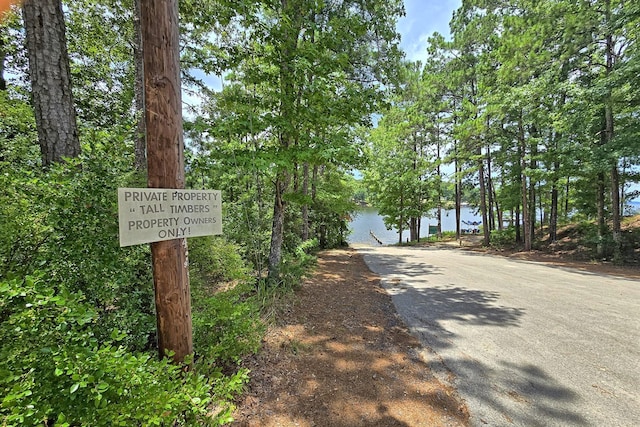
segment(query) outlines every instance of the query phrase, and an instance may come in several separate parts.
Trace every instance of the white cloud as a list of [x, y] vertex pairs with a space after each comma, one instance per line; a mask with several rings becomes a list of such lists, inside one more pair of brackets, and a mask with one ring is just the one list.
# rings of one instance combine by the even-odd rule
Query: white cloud
[[446, 38], [450, 38], [449, 25], [453, 12], [461, 6], [462, 0], [447, 0], [443, 1], [433, 0], [405, 0], [405, 4], [406, 16], [399, 20], [397, 28], [402, 37], [400, 46], [406, 53], [408, 59], [413, 61], [418, 60], [424, 61], [427, 56], [426, 50], [427, 44], [427, 39], [435, 32], [442, 34]]

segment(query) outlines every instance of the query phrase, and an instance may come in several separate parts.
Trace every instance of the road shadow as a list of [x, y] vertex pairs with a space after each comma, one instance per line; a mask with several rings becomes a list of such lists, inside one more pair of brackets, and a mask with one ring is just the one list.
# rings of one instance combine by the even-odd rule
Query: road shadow
[[[488, 364], [476, 358], [473, 352], [461, 347], [462, 338], [457, 335], [459, 325], [474, 326], [473, 333], [490, 338], [492, 328], [520, 328], [527, 311], [522, 307], [512, 307], [501, 304], [501, 293], [494, 291], [472, 289], [469, 282], [436, 285], [428, 279], [431, 274], [443, 274], [438, 266], [427, 268], [422, 264], [411, 268], [412, 260], [403, 247], [403, 255], [398, 257], [364, 250], [368, 261], [376, 262], [375, 269], [386, 263], [391, 266], [396, 259], [395, 269], [381, 270], [383, 276], [382, 283], [392, 298], [402, 317], [413, 333], [426, 346], [423, 356], [431, 370], [442, 380], [454, 385], [470, 406], [472, 425], [539, 426], [580, 426], [589, 425], [588, 421], [574, 408], [581, 399], [576, 392], [565, 386], [539, 366], [527, 363], [517, 364], [501, 358], [499, 352], [495, 357], [496, 364]], [[464, 251], [465, 255], [477, 257], [490, 255]], [[434, 247], [426, 250], [435, 251], [452, 249]], [[415, 272], [415, 276], [403, 274], [407, 270]], [[394, 281], [394, 273], [398, 273], [398, 279]], [[420, 271], [426, 277], [418, 277]]]
[[445, 324], [452, 321], [480, 326], [486, 326], [503, 328], [519, 326], [522, 316], [526, 313], [523, 308], [509, 307], [498, 305], [500, 293], [468, 289], [460, 286], [440, 286], [429, 288], [415, 288], [387, 281], [383, 281], [384, 286], [393, 297], [394, 303], [398, 306], [403, 307], [404, 321], [410, 325], [423, 325], [413, 327], [414, 332], [419, 334], [422, 341], [435, 350], [451, 347], [456, 336]]
[[[459, 392], [471, 406], [479, 409], [471, 412], [471, 426], [489, 425], [538, 427], [561, 426], [593, 426], [575, 407], [581, 399], [576, 392], [563, 385], [538, 366], [527, 364], [520, 365], [500, 359], [497, 364], [498, 368], [492, 368], [477, 360], [466, 358], [446, 358], [438, 361], [457, 374], [455, 384]], [[429, 366], [437, 372], [437, 368], [432, 360]]]
[[[368, 257], [367, 264], [374, 267], [372, 270], [382, 272], [382, 274], [388, 273], [392, 270], [397, 271], [402, 271], [402, 274], [411, 277], [422, 277], [426, 275], [430, 275], [441, 274], [442, 268], [422, 261], [410, 260], [404, 257], [376, 252], [372, 246], [359, 245], [356, 250], [362, 255]], [[424, 248], [401, 248], [407, 251], [424, 251]], [[438, 250], [429, 248], [428, 250]]]
[[[452, 322], [468, 324], [482, 328], [519, 328], [526, 309], [499, 305], [500, 293], [474, 290], [458, 286], [444, 286], [422, 289], [387, 285], [386, 289], [393, 297], [395, 305], [403, 305], [403, 320], [409, 325], [412, 332], [430, 350], [427, 357], [429, 368], [443, 380], [449, 380], [465, 399], [475, 401], [477, 407], [483, 408], [480, 413], [471, 413], [473, 425], [560, 426], [580, 426], [589, 425], [582, 415], [572, 409], [573, 404], [579, 401], [579, 397], [575, 392], [561, 384], [538, 366], [528, 364], [520, 365], [503, 360], [498, 361], [500, 369], [493, 368], [476, 359], [456, 342], [457, 336], [448, 325]], [[450, 358], [446, 349], [456, 348], [453, 354], [465, 353], [465, 357]]]

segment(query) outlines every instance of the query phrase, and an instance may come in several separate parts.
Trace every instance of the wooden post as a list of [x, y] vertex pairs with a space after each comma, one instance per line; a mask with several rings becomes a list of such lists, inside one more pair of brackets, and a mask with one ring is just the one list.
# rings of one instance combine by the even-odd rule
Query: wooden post
[[[184, 188], [184, 150], [179, 59], [178, 18], [178, 0], [142, 0], [140, 12], [143, 52], [145, 103], [145, 116], [147, 143], [148, 188]], [[191, 310], [186, 238], [151, 243], [157, 323], [159, 355], [163, 358], [168, 350], [174, 352], [173, 360], [179, 364], [187, 355], [193, 353]]]

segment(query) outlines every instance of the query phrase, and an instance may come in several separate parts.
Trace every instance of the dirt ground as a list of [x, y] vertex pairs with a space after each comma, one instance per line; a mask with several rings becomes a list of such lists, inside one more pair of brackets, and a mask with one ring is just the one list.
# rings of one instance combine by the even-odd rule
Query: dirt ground
[[353, 249], [321, 252], [315, 274], [303, 283], [290, 304], [267, 333], [260, 353], [244, 363], [251, 371], [251, 380], [235, 414], [235, 426], [269, 427], [282, 426], [318, 427], [391, 426], [468, 426], [467, 408], [451, 388], [438, 381], [418, 354], [420, 343], [411, 335], [396, 314], [389, 296], [380, 285], [379, 278], [368, 269], [361, 256]]
[[[379, 277], [370, 271], [359, 254], [352, 249], [321, 252], [314, 276], [305, 281], [278, 318], [277, 324], [270, 327], [259, 354], [245, 361], [245, 366], [251, 369], [251, 381], [237, 408], [234, 426], [251, 427], [278, 427], [430, 426], [467, 426], [469, 417], [467, 408], [453, 389], [437, 380], [419, 355], [420, 345], [397, 316], [389, 296], [380, 285]], [[538, 252], [493, 251], [497, 255], [535, 261], [541, 261], [598, 273], [614, 274], [640, 280], [640, 270], [636, 267], [618, 267], [605, 263], [571, 260], [563, 256]], [[477, 240], [463, 242], [461, 250], [493, 252], [479, 246]], [[448, 244], [460, 246], [459, 241]]]

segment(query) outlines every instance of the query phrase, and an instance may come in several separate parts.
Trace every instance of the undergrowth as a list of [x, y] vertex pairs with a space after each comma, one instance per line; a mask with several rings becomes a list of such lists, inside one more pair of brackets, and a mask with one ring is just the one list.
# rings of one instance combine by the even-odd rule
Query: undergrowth
[[[257, 286], [252, 270], [240, 256], [237, 246], [221, 237], [192, 239], [190, 245], [194, 346], [192, 369], [187, 372], [184, 367], [157, 358], [154, 303], [150, 256], [148, 246], [120, 248], [118, 244], [117, 187], [122, 186], [139, 186], [140, 177], [128, 172], [130, 165], [112, 153], [110, 144], [105, 142], [85, 151], [83, 158], [55, 166], [45, 173], [33, 166], [0, 162], [0, 172], [14, 168], [11, 174], [0, 173], [0, 185], [5, 189], [0, 198], [0, 361], [0, 426], [52, 425], [61, 426], [191, 426], [222, 425], [230, 422], [235, 400], [247, 383], [250, 373], [239, 365], [243, 357], [258, 350], [264, 330], [263, 314], [276, 299]], [[286, 280], [292, 280], [310, 259], [291, 261], [297, 267]]]

